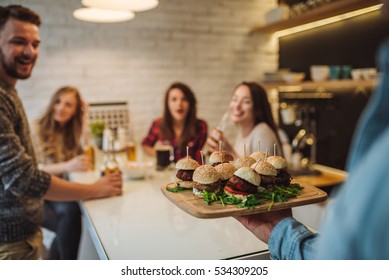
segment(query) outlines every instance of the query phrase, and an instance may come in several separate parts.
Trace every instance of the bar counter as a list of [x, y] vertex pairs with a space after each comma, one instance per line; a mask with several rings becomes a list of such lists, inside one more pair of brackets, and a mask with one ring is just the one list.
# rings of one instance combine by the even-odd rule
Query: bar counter
[[[141, 180], [124, 180], [123, 195], [115, 197], [85, 201], [80, 203], [86, 228], [100, 259], [133, 260], [145, 259], [166, 260], [185, 260], [247, 258], [266, 258], [267, 245], [258, 239], [233, 218], [203, 219], [196, 218], [184, 212], [165, 198], [160, 189], [162, 185], [174, 181], [176, 170], [162, 172], [152, 171], [153, 175]], [[71, 174], [71, 180], [86, 183], [94, 182], [98, 177], [97, 172], [80, 172]]]

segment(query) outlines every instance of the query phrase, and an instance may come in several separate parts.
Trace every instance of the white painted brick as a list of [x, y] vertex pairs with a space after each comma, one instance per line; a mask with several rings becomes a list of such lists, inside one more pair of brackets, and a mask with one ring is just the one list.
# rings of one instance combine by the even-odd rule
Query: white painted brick
[[[72, 17], [73, 10], [82, 6], [79, 1], [57, 0], [21, 0], [17, 3], [28, 6], [40, 13], [43, 19], [41, 30], [42, 43], [40, 57], [32, 75], [29, 80], [19, 82], [17, 86], [29, 118], [36, 118], [42, 114], [55, 90], [64, 85], [73, 85], [79, 88], [84, 98], [91, 101], [128, 100], [131, 118], [139, 142], [147, 132], [152, 120], [162, 114], [162, 106], [165, 89], [174, 81], [184, 81], [195, 91], [198, 103], [198, 116], [207, 121], [210, 129], [216, 126], [227, 107], [234, 87], [243, 80], [251, 80], [260, 81], [264, 72], [277, 70], [278, 50], [278, 42], [272, 40], [270, 36], [258, 34], [249, 34], [250, 29], [263, 22], [264, 14], [276, 5], [276, 0], [161, 0], [159, 7], [153, 10], [136, 14], [135, 19], [126, 23], [102, 24], [81, 22]], [[2, 0], [2, 5], [11, 4], [15, 1]]]

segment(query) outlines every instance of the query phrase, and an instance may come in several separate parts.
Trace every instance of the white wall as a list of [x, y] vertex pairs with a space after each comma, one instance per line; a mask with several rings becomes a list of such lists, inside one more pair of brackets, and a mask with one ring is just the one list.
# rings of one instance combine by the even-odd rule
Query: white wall
[[136, 14], [135, 19], [126, 23], [102, 24], [81, 22], [72, 17], [72, 12], [81, 6], [80, 0], [25, 0], [13, 1], [1, 0], [1, 5], [11, 4], [16, 2], [31, 8], [39, 13], [44, 20], [40, 30], [42, 39], [40, 57], [31, 78], [25, 81], [20, 81], [17, 86], [29, 117], [36, 118], [42, 113], [54, 91], [61, 86], [70, 84], [78, 87], [87, 101], [127, 100], [130, 105], [131, 121], [140, 140], [146, 133], [152, 120], [161, 114], [163, 94], [170, 83], [177, 80], [183, 81], [192, 87], [198, 99], [199, 116], [207, 121], [211, 128], [216, 125], [228, 103], [233, 87], [243, 80], [251, 80], [260, 81], [263, 72], [277, 70], [278, 46], [269, 36], [259, 34], [249, 35], [250, 29], [263, 21], [264, 13], [276, 5], [275, 0], [160, 0], [160, 5], [154, 10]]

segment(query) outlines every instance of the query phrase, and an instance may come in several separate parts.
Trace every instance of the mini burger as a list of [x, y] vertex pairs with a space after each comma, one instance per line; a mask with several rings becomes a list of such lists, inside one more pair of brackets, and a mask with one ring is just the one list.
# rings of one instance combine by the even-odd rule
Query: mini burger
[[229, 162], [234, 160], [233, 156], [229, 153], [225, 151], [215, 151], [210, 155], [209, 162], [212, 166], [215, 166], [221, 163], [224, 163]]
[[176, 176], [177, 180], [176, 182], [179, 187], [185, 188], [189, 189], [193, 187], [194, 184], [193, 179], [193, 174], [196, 168], [199, 167], [199, 163], [196, 161], [190, 158], [183, 158], [176, 163], [176, 167], [178, 170]]
[[249, 156], [245, 156], [238, 158], [234, 163], [234, 164], [237, 170], [238, 169], [242, 167], [250, 167], [256, 162], [255, 159]]
[[225, 193], [229, 196], [235, 197], [239, 199], [243, 199], [245, 197], [256, 193], [263, 188], [260, 187], [261, 177], [252, 168], [248, 167], [240, 167], [234, 174], [230, 179], [227, 184], [227, 185], [224, 189]]
[[216, 169], [212, 166], [208, 165], [202, 165], [197, 168], [196, 169], [193, 174], [193, 180], [195, 183], [193, 187], [193, 194], [199, 197], [202, 197], [202, 192], [205, 191], [212, 192], [217, 194], [220, 193], [221, 189], [220, 178], [219, 174]]
[[229, 163], [224, 163], [218, 164], [215, 168], [219, 174], [219, 175], [221, 182], [220, 182], [222, 189], [226, 185], [229, 179], [233, 176], [235, 171], [237, 170], [234, 165], [228, 162]]
[[266, 159], [266, 153], [261, 151], [258, 151], [253, 153], [249, 156], [252, 157], [255, 161], [256, 162], [260, 160], [261, 160], [261, 161]]
[[274, 166], [277, 171], [277, 175], [275, 179], [275, 184], [278, 185], [284, 185], [289, 186], [292, 178], [288, 171], [287, 170], [287, 162], [283, 157], [277, 156], [271, 156], [267, 158], [267, 162]]
[[275, 179], [277, 175], [277, 170], [269, 163], [265, 161], [258, 161], [260, 162], [254, 164], [251, 168], [255, 168], [255, 171], [260, 175], [261, 179], [261, 186], [268, 190], [273, 190], [274, 188]]

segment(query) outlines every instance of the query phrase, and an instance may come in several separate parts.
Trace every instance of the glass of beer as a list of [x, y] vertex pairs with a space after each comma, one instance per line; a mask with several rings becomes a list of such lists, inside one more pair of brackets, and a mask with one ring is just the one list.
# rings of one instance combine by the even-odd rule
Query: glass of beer
[[163, 170], [167, 168], [174, 159], [173, 152], [173, 147], [167, 142], [165, 141], [155, 146], [156, 156], [156, 169], [159, 170]]
[[128, 142], [126, 149], [127, 161], [136, 161], [136, 150], [135, 143], [131, 142], [129, 144]]

